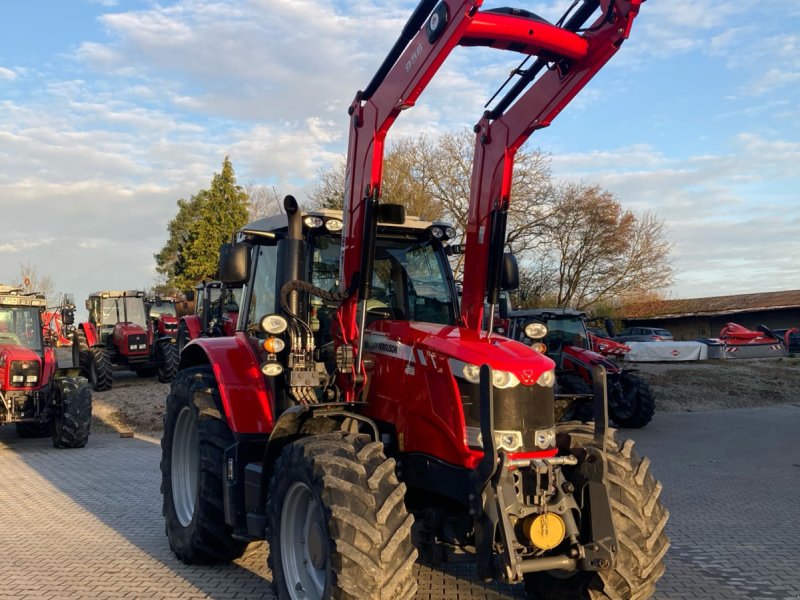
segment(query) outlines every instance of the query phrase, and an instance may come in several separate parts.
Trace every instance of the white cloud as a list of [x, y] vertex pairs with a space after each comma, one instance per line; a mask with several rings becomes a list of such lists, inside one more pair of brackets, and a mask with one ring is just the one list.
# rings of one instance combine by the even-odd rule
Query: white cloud
[[0, 66], [0, 80], [13, 80], [17, 78], [17, 74], [14, 70], [4, 67]]

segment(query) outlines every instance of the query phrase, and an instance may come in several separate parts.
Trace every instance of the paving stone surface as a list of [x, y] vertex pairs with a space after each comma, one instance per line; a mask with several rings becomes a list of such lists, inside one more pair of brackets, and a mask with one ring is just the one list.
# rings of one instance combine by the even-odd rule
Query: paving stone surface
[[[161, 511], [158, 439], [122, 439], [114, 435], [94, 435], [82, 450], [54, 450], [48, 440], [17, 439], [13, 427], [1, 427], [0, 438], [0, 600], [154, 598], [240, 600], [271, 598], [265, 544], [252, 544], [243, 558], [227, 566], [187, 566], [176, 560], [168, 548]], [[658, 415], [647, 429], [622, 432], [637, 441], [637, 449], [652, 459], [652, 471], [664, 484], [663, 501], [672, 514], [667, 528], [673, 544], [666, 558], [667, 570], [654, 597], [659, 600], [798, 600], [800, 590], [800, 404], [730, 411]], [[453, 564], [443, 571], [418, 565], [419, 599], [495, 599], [524, 597], [520, 587], [485, 584], [477, 579], [471, 564]]]

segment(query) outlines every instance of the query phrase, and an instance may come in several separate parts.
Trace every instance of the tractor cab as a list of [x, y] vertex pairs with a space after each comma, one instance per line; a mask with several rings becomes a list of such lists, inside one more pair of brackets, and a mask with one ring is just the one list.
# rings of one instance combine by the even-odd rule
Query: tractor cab
[[41, 358], [44, 352], [43, 324], [41, 316], [46, 304], [43, 295], [23, 295], [21, 290], [6, 288], [0, 288], [0, 346], [17, 346], [31, 351]]
[[174, 337], [177, 333], [178, 324], [177, 309], [174, 299], [169, 298], [165, 299], [158, 297], [150, 299], [146, 302], [147, 310], [147, 316], [152, 325], [154, 331], [163, 336], [170, 336]]
[[[149, 325], [145, 310], [144, 293], [140, 291], [104, 291], [93, 294], [86, 300], [86, 307], [89, 312], [89, 322], [96, 326], [99, 342], [103, 345], [112, 346], [113, 342], [110, 338], [116, 339], [123, 336], [126, 329], [132, 328], [145, 330], [140, 335], [148, 331]], [[148, 351], [147, 334], [145, 333], [144, 339], [136, 341], [137, 345], [136, 351]], [[140, 349], [139, 344], [145, 346]]]
[[[238, 328], [263, 343], [270, 335], [260, 325], [263, 317], [282, 312], [282, 290], [292, 314], [300, 318], [292, 323], [292, 340], [288, 345], [298, 354], [290, 362], [295, 370], [302, 370], [301, 364], [306, 363], [309, 370], [314, 371], [313, 352], [304, 357], [302, 349], [316, 349], [317, 356], [333, 370], [335, 360], [334, 333], [337, 329], [337, 311], [339, 305], [342, 212], [329, 210], [302, 211], [297, 218], [301, 228], [294, 240], [289, 233], [290, 226], [286, 214], [269, 217], [250, 223], [240, 231], [235, 246], [247, 252], [246, 267], [242, 273], [231, 275], [221, 259], [220, 273], [228, 276], [231, 285], [245, 285]], [[366, 352], [389, 352], [391, 344], [383, 342], [384, 337], [396, 337], [388, 332], [396, 322], [419, 322], [452, 327], [458, 323], [458, 308], [456, 288], [448, 262], [447, 242], [457, 234], [450, 225], [425, 221], [405, 215], [401, 222], [378, 221], [371, 292], [366, 303], [365, 325], [376, 334], [367, 341]], [[283, 285], [294, 280], [308, 282], [308, 293], [287, 291]], [[275, 357], [266, 352], [261, 355], [265, 361], [275, 363]], [[295, 403], [288, 399], [280, 404], [279, 410]], [[313, 385], [318, 386], [320, 377], [314, 376]], [[317, 393], [324, 393], [324, 387], [317, 387]], [[291, 387], [285, 391], [290, 395], [295, 394]]]

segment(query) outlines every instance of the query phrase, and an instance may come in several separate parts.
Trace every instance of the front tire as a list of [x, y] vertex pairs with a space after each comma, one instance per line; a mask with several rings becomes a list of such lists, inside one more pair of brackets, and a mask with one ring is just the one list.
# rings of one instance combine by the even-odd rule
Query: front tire
[[270, 552], [268, 562], [273, 574], [273, 588], [280, 600], [319, 600], [323, 598], [371, 600], [385, 599], [400, 600], [412, 598], [418, 588], [411, 569], [418, 554], [411, 541], [412, 516], [406, 511], [404, 501], [405, 485], [396, 478], [394, 460], [386, 458], [382, 445], [363, 435], [334, 433], [308, 436], [289, 444], [278, 458], [270, 485], [270, 497], [267, 508]]
[[593, 388], [577, 372], [563, 372], [558, 374], [557, 379], [557, 394], [570, 394], [586, 396], [586, 399], [573, 401], [564, 411], [558, 420], [562, 422], [576, 421], [587, 422], [594, 420], [593, 393]]
[[[231, 528], [225, 524], [223, 509], [223, 483], [224, 450], [234, 442], [232, 433], [223, 419], [217, 384], [210, 367], [196, 367], [178, 372], [166, 402], [161, 462], [163, 510], [170, 547], [181, 561], [191, 564], [206, 564], [232, 561], [242, 555], [248, 543], [233, 539]], [[217, 409], [217, 417], [204, 410], [201, 414], [194, 400], [196, 394], [210, 394]]]
[[89, 348], [86, 338], [85, 332], [81, 330], [77, 330], [73, 333], [72, 354], [72, 359], [73, 367], [81, 369], [81, 374], [87, 376], [89, 372], [90, 355]]
[[649, 384], [633, 373], [625, 372], [620, 375], [621, 398], [614, 402], [609, 401], [609, 416], [618, 426], [628, 428], [641, 428], [647, 425], [653, 418], [655, 411], [655, 405], [654, 394]]
[[55, 414], [52, 425], [51, 435], [54, 448], [81, 448], [86, 445], [90, 433], [92, 413], [92, 399], [91, 392], [88, 382], [85, 378], [65, 378], [56, 389], [55, 408]]
[[172, 381], [177, 373], [180, 359], [180, 355], [175, 343], [170, 341], [159, 342], [159, 361], [157, 375], [158, 381], [162, 383], [168, 383]]
[[[563, 571], [525, 574], [525, 587], [530, 597], [542, 600], [597, 600], [608, 599], [645, 600], [653, 595], [656, 583], [664, 573], [663, 559], [670, 545], [664, 529], [670, 513], [660, 503], [661, 485], [649, 471], [650, 459], [641, 457], [633, 450], [634, 440], [622, 440], [614, 433], [610, 433], [607, 447], [607, 486], [619, 551], [614, 568], [595, 572], [577, 572], [571, 575]], [[571, 448], [582, 448], [593, 446], [594, 426], [571, 423], [557, 426], [557, 432], [571, 435]]]
[[112, 387], [113, 379], [113, 375], [111, 363], [108, 354], [104, 348], [95, 346], [90, 349], [89, 377], [88, 378], [94, 391], [104, 391], [108, 390]]

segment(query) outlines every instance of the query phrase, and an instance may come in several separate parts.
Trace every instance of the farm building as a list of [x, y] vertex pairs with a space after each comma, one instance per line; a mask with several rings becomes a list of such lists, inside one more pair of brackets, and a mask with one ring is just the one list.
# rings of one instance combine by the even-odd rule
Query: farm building
[[693, 340], [699, 338], [716, 337], [727, 322], [733, 322], [753, 330], [759, 325], [764, 325], [772, 329], [800, 327], [800, 290], [783, 291], [688, 299], [661, 300], [625, 305], [621, 310], [621, 320], [624, 327], [649, 326], [661, 327], [670, 330], [676, 340]]

